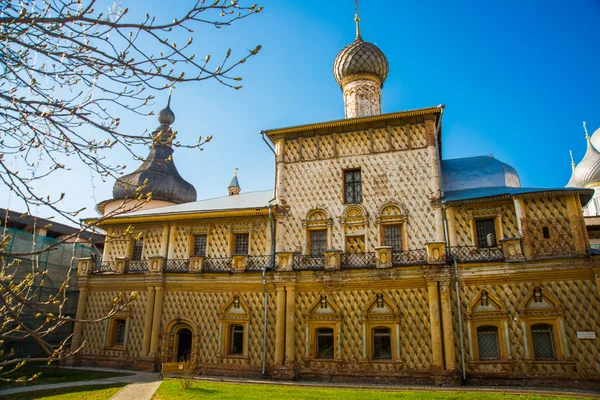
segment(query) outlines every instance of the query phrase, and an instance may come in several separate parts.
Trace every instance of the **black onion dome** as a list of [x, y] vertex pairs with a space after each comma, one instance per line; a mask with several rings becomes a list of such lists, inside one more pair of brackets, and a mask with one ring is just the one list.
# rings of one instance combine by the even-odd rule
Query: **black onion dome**
[[355, 41], [341, 50], [334, 61], [333, 70], [337, 83], [341, 85], [345, 78], [354, 75], [373, 75], [381, 81], [382, 86], [388, 75], [389, 69], [389, 64], [385, 55], [378, 47], [371, 43], [363, 41], [359, 34]]
[[162, 138], [170, 138], [173, 134], [169, 126], [175, 119], [175, 115], [168, 106], [159, 112], [158, 118], [161, 125], [154, 131], [154, 136], [161, 135], [155, 142], [146, 159], [137, 170], [118, 179], [113, 186], [113, 199], [123, 199], [135, 197], [137, 188], [143, 185], [147, 179], [147, 183], [141, 192], [142, 196], [151, 192], [152, 199], [178, 203], [196, 202], [197, 196], [196, 188], [181, 177], [174, 163], [172, 156], [174, 151], [171, 147], [171, 140]]

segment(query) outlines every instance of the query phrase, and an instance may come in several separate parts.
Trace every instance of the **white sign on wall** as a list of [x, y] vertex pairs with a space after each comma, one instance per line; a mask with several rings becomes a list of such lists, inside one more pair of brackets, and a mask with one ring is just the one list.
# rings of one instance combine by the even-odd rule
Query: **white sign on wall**
[[577, 338], [583, 340], [596, 339], [596, 333], [593, 331], [578, 331], [577, 334]]

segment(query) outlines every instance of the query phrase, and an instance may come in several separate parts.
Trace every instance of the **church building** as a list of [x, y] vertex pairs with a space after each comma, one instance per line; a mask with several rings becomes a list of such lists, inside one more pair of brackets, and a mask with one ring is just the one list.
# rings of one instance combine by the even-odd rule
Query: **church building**
[[194, 360], [203, 374], [281, 379], [413, 383], [503, 382], [517, 385], [545, 381], [557, 384], [600, 381], [600, 262], [588, 250], [590, 246], [582, 211], [595, 192], [586, 185], [552, 189], [522, 187], [517, 170], [490, 155], [445, 160], [441, 159], [443, 106], [386, 113], [381, 112], [382, 88], [390, 68], [384, 52], [361, 37], [357, 19], [356, 39], [338, 53], [332, 69], [343, 94], [346, 119], [262, 131], [276, 160], [274, 189], [246, 193], [235, 175], [225, 197], [197, 201], [196, 189], [177, 172], [169, 139], [175, 116], [169, 105], [160, 112], [155, 144], [140, 168], [115, 182], [112, 198], [97, 205], [104, 216], [135, 203], [136, 194], [151, 194], [151, 200], [101, 222], [108, 235], [102, 260], [80, 259], [78, 319], [96, 320], [108, 314], [118, 293], [138, 292], [135, 300], [101, 323], [76, 324], [72, 347], [83, 346], [74, 363], [179, 373], [187, 360]]

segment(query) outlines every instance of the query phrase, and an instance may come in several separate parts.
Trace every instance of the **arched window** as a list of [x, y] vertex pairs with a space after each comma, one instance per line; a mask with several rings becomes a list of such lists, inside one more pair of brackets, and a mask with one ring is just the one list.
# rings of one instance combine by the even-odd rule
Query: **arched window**
[[178, 362], [190, 360], [192, 352], [192, 333], [188, 328], [184, 328], [179, 330], [177, 334], [178, 335], [177, 348], [177, 360]]
[[531, 326], [531, 332], [535, 361], [556, 360], [556, 354], [553, 337], [552, 326], [548, 324], [536, 324]]
[[477, 337], [479, 357], [480, 361], [495, 360], [499, 360], [500, 358], [498, 335], [498, 328], [495, 326], [481, 326], [477, 328]]
[[387, 360], [392, 359], [392, 344], [391, 332], [390, 328], [386, 327], [377, 327], [372, 329], [372, 343], [373, 347], [372, 354], [372, 358], [376, 360]]
[[229, 355], [242, 355], [244, 348], [244, 325], [230, 325], [230, 344], [229, 349], [230, 347]]
[[333, 359], [335, 351], [334, 330], [331, 328], [318, 328], [316, 331], [316, 352], [317, 358], [322, 359]]

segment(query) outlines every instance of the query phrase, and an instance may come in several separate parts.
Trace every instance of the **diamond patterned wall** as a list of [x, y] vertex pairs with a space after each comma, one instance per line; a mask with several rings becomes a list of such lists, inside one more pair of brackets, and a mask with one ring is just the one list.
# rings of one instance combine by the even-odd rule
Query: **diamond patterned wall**
[[[431, 350], [429, 326], [429, 318], [426, 289], [393, 289], [382, 291], [385, 296], [389, 296], [399, 309], [400, 313], [400, 343], [402, 367], [408, 369], [425, 369], [430, 367], [431, 359]], [[366, 306], [376, 295], [374, 290], [362, 290], [360, 291], [333, 291], [328, 293], [328, 300], [338, 308], [343, 317], [341, 332], [342, 359], [346, 364], [346, 368], [355, 369], [363, 367], [360, 363], [362, 358], [363, 340], [362, 311]], [[315, 292], [298, 292], [296, 298], [297, 305], [296, 310], [297, 329], [296, 334], [296, 360], [301, 366], [305, 366], [303, 359], [307, 352], [307, 348], [310, 344], [306, 334], [308, 323], [307, 318], [310, 311], [310, 306], [321, 293]]]
[[[219, 326], [220, 322], [218, 313], [225, 305], [232, 295], [232, 292], [203, 292], [181, 291], [169, 291], [165, 292], [161, 331], [167, 323], [177, 318], [184, 318], [195, 322], [199, 329], [199, 353], [200, 363], [218, 363], [217, 357], [221, 352], [219, 345]], [[239, 293], [240, 297], [249, 306], [250, 316], [248, 354], [250, 358], [250, 365], [257, 366], [262, 365], [263, 317], [263, 292], [254, 293]], [[272, 365], [274, 361], [275, 315], [275, 305], [274, 294], [269, 293], [268, 297], [267, 326], [267, 364]]]
[[[577, 338], [577, 331], [597, 331], [597, 327], [600, 320], [600, 301], [595, 280], [588, 280], [556, 281], [546, 283], [540, 282], [544, 292], [548, 293], [559, 301], [564, 310], [564, 322], [569, 350], [572, 358], [576, 362], [577, 374], [600, 374], [600, 350], [597, 345], [597, 340], [581, 340]], [[463, 316], [466, 316], [467, 306], [483, 288], [487, 290], [489, 294], [499, 300], [508, 312], [509, 338], [511, 345], [511, 355], [514, 361], [521, 362], [525, 359], [523, 332], [518, 313], [519, 305], [531, 291], [535, 282], [528, 283], [469, 286], [462, 287], [461, 300]], [[547, 363], [543, 364], [535, 363], [532, 368], [531, 373], [552, 375], [558, 373], [572, 373], [574, 368], [570, 365], [563, 365], [559, 363]], [[463, 333], [465, 340], [466, 361], [470, 360], [472, 356], [469, 351], [467, 326], [466, 321], [463, 325]], [[455, 334], [455, 344], [458, 363], [460, 355], [459, 335]], [[457, 312], [453, 312], [455, 332], [458, 332]], [[496, 364], [484, 368], [497, 370], [503, 367]], [[476, 371], [484, 371], [483, 367], [478, 366]]]
[[[108, 321], [104, 321], [97, 323], [84, 324], [83, 333], [83, 339], [86, 343], [81, 353], [85, 355], [95, 355], [117, 357], [135, 358], [140, 356], [143, 335], [144, 317], [147, 295], [145, 291], [139, 291], [137, 299], [132, 302], [128, 307], [130, 317], [128, 326], [126, 351], [105, 349], [105, 334]], [[85, 318], [89, 320], [96, 320], [105, 317], [111, 309], [112, 300], [118, 296], [119, 292], [115, 291], [104, 292], [94, 291], [89, 291], [86, 309]]]
[[[343, 230], [338, 219], [343, 215], [343, 170], [354, 168], [361, 168], [363, 185], [363, 204], [369, 216], [367, 239], [369, 250], [379, 245], [379, 236], [375, 222], [380, 206], [391, 200], [398, 202], [407, 212], [408, 249], [423, 248], [426, 242], [434, 239], [434, 225], [433, 212], [429, 200], [432, 195], [429, 185], [432, 169], [423, 167], [431, 164], [425, 148], [403, 152], [390, 152], [360, 156], [352, 155], [330, 159], [299, 163], [279, 164], [278, 197], [286, 201], [291, 208], [289, 213], [280, 226], [280, 232], [285, 231], [285, 235], [280, 236], [278, 242], [278, 251], [292, 251], [302, 246], [305, 235], [302, 225], [302, 221], [310, 210], [318, 206], [325, 208], [333, 220], [331, 248], [342, 249], [344, 243]], [[368, 132], [355, 132], [336, 136], [338, 151], [341, 155], [360, 151], [368, 152]], [[413, 128], [418, 132], [424, 132], [424, 128]], [[285, 156], [286, 161], [296, 156]]]

